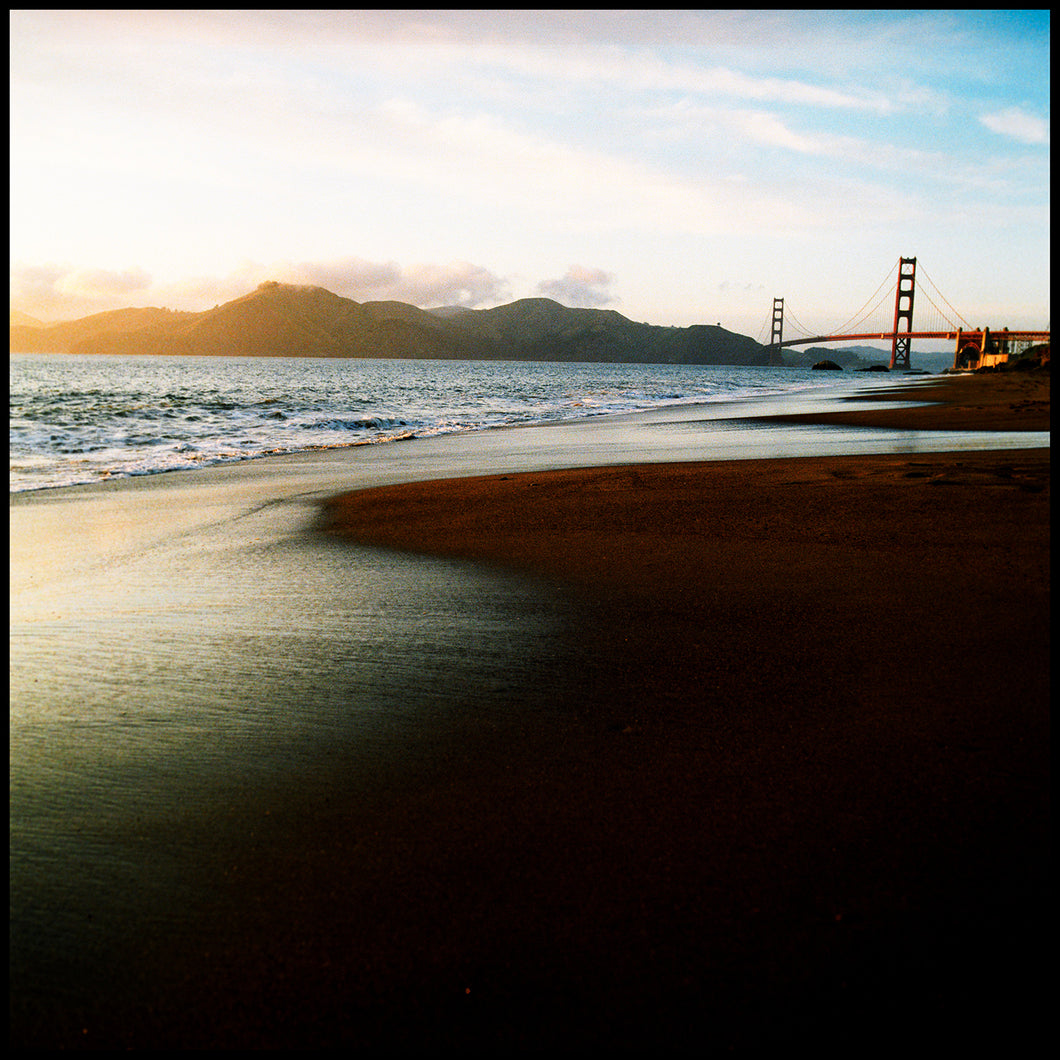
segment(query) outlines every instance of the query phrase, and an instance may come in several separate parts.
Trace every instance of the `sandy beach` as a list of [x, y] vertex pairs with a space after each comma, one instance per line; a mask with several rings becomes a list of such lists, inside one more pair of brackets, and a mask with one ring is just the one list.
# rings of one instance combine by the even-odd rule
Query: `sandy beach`
[[[1050, 429], [1050, 382], [1048, 372], [1012, 372], [999, 373], [971, 373], [929, 377], [916, 387], [918, 400], [934, 403], [930, 405], [882, 410], [854, 409], [828, 414], [827, 422], [898, 428], [957, 430], [968, 429], [998, 431]], [[913, 396], [907, 390], [875, 391], [875, 399], [889, 394], [902, 400]], [[823, 422], [825, 418], [797, 416], [793, 420]]]
[[[1049, 448], [1013, 448], [750, 460], [668, 461], [403, 482], [334, 496], [321, 509], [319, 534], [330, 555], [426, 555], [515, 579], [562, 617], [564, 648], [546, 668], [512, 677], [509, 711], [451, 713], [391, 764], [329, 759], [330, 781], [286, 788], [238, 823], [245, 841], [219, 864], [213, 915], [130, 949], [133, 986], [57, 1026], [50, 1009], [18, 1009], [12, 1043], [91, 1048], [346, 1048], [373, 1053], [433, 1053], [441, 1049], [694, 1048], [709, 1055], [804, 1045], [832, 1054], [885, 1046], [1030, 1048], [1045, 1033], [1049, 830]], [[936, 378], [897, 395], [937, 404], [831, 415], [911, 430], [1048, 430], [1049, 376], [1039, 372]], [[532, 712], [516, 708], [535, 682], [546, 694]]]
[[[476, 837], [494, 861], [514, 820], [532, 820], [533, 872], [567, 894], [565, 915], [538, 926], [540, 894], [518, 895], [526, 864], [512, 865], [506, 925], [521, 943], [547, 936], [548, 967], [575, 974], [592, 1024], [567, 1011], [562, 1030], [584, 1041], [737, 1048], [796, 1040], [836, 1045], [846, 1036], [1023, 1042], [1043, 996], [1031, 968], [1043, 957], [1026, 919], [1045, 907], [1048, 837], [1048, 451], [1020, 451], [652, 465], [427, 483], [347, 495], [329, 508], [330, 527], [360, 541], [510, 564], [577, 586], [590, 613], [583, 722], [533, 754], [531, 774], [548, 778]], [[965, 428], [979, 415], [997, 429], [1041, 429], [1048, 421], [1049, 382], [1038, 377], [982, 376], [935, 381], [918, 395], [943, 405], [840, 415], [878, 425]], [[533, 1006], [525, 995], [512, 1005], [528, 1016]]]

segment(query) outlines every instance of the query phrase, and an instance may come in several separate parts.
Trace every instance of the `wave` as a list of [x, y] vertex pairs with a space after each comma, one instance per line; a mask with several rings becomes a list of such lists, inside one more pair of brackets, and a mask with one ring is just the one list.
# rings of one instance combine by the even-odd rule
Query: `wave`
[[86, 483], [109, 478], [183, 470], [276, 454], [394, 442], [417, 437], [595, 417], [674, 405], [730, 400], [821, 385], [808, 371], [657, 365], [325, 360], [295, 358], [249, 362], [244, 359], [110, 358], [35, 356], [13, 358], [9, 390], [10, 488], [12, 492]]
[[311, 430], [362, 431], [362, 430], [385, 431], [411, 426], [406, 420], [396, 418], [370, 417], [349, 420], [345, 419], [335, 418], [307, 422], [300, 424], [302, 430]]

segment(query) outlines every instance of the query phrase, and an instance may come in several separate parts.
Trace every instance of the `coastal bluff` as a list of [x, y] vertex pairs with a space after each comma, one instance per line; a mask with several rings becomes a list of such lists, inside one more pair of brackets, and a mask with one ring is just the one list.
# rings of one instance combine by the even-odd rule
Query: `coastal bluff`
[[11, 323], [9, 352], [131, 355], [252, 356], [289, 356], [646, 363], [752, 366], [768, 364], [768, 349], [752, 339], [711, 324], [673, 327], [637, 323], [612, 310], [570, 308], [548, 298], [528, 298], [486, 310], [453, 307], [425, 310], [398, 301], [356, 302], [317, 286], [290, 285], [269, 281], [241, 297], [202, 312], [181, 312], [160, 308], [127, 308], [55, 324]]

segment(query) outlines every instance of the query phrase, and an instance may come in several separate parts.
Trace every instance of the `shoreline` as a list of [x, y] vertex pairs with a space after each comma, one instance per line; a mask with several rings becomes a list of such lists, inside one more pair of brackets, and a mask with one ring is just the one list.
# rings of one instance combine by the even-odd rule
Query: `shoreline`
[[[124, 472], [91, 481], [44, 484], [9, 491], [10, 504], [31, 503], [33, 498], [57, 491], [141, 488], [144, 480], [166, 482], [177, 476], [194, 475], [197, 482], [232, 469], [333, 460], [338, 474], [342, 460], [350, 461], [349, 476], [355, 479], [359, 460], [375, 461], [378, 454], [366, 455], [365, 450], [415, 444], [422, 453], [424, 443], [451, 439], [459, 445], [497, 434], [511, 438], [512, 433], [549, 435], [550, 440], [539, 448], [563, 449], [565, 434], [580, 431], [612, 434], [630, 463], [642, 462], [647, 451], [656, 451], [660, 438], [651, 436], [650, 425], [696, 425], [705, 433], [734, 423], [779, 435], [778, 425], [900, 429], [924, 433], [919, 444], [938, 448], [937, 440], [929, 443], [926, 434], [961, 430], [981, 439], [984, 432], [1045, 433], [1049, 429], [1048, 376], [1037, 373], [1008, 373], [1004, 378], [1005, 399], [993, 391], [1003, 384], [1001, 375], [984, 395], [991, 405], [989, 418], [981, 401], [946, 404], [947, 421], [930, 427], [930, 418], [938, 419], [938, 407], [928, 410], [916, 407], [919, 397], [936, 402], [938, 392], [957, 384], [966, 395], [992, 381], [973, 376], [913, 377], [885, 385], [874, 375], [828, 380], [839, 388], [826, 387], [821, 393], [827, 405], [854, 405], [854, 409], [832, 408], [827, 412], [778, 412], [768, 410], [796, 406], [819, 396], [813, 391], [797, 392], [786, 402], [774, 396], [747, 396], [724, 402], [705, 401], [658, 406], [580, 418], [501, 425], [468, 432], [456, 431], [397, 439], [382, 443], [360, 442], [349, 445], [254, 455], [242, 460], [226, 460], [197, 467], [177, 467], [130, 474]], [[896, 401], [908, 407], [901, 413], [856, 407]], [[686, 433], [676, 445], [701, 447], [700, 440]], [[506, 445], [487, 442], [479, 447], [494, 450], [501, 459]], [[613, 443], [607, 439], [599, 445], [593, 461]], [[864, 440], [850, 439], [851, 449], [864, 450]], [[470, 473], [489, 473], [489, 459]], [[799, 443], [786, 445], [790, 456], [800, 453]], [[768, 454], [768, 445], [764, 452], [752, 451], [745, 454], [752, 459]], [[341, 490], [343, 483], [337, 476], [332, 492]]]
[[[593, 557], [581, 554], [575, 562], [562, 563], [563, 550], [542, 538], [542, 527], [533, 525], [534, 499], [514, 497], [511, 473], [409, 482], [396, 487], [378, 487], [335, 495], [325, 500], [319, 525], [328, 532], [366, 544], [504, 563], [507, 558], [520, 567], [540, 565], [584, 581], [578, 570]], [[893, 399], [903, 403], [891, 408], [771, 415], [754, 418], [769, 423], [841, 424], [877, 428], [949, 432], [976, 431], [1040, 432], [1050, 430], [1050, 376], [1038, 372], [934, 377], [922, 385], [872, 391], [847, 398], [852, 403]], [[793, 468], [805, 468], [809, 477], [850, 477], [863, 462], [884, 471], [905, 465], [908, 478], [946, 482], [946, 467], [977, 466], [982, 474], [998, 473], [1010, 477], [1012, 461], [1027, 460], [1028, 489], [1042, 489], [1041, 470], [1049, 465], [1050, 448], [960, 451], [952, 451], [836, 456], [789, 456], [732, 461], [701, 459], [675, 462], [676, 468], [696, 466], [695, 475], [726, 467], [728, 474], [737, 476], [790, 461]], [[590, 487], [625, 468], [635, 481], [644, 475], [632, 469], [651, 467], [655, 475], [668, 469], [649, 457], [639, 464], [523, 472], [520, 481], [528, 489], [556, 484], [547, 501], [556, 503], [555, 490], [564, 490], [567, 509], [557, 521], [588, 523], [609, 517], [590, 510], [579, 518], [572, 490]], [[628, 523], [639, 518], [638, 533], [652, 532], [640, 513], [623, 512], [616, 517]]]
[[810, 423], [831, 423], [902, 429], [1002, 431], [1048, 431], [1050, 427], [1050, 375], [1048, 371], [1037, 370], [1024, 372], [950, 374], [937, 377], [928, 377], [912, 386], [880, 389], [869, 395], [852, 397], [850, 401], [873, 400], [926, 401], [934, 404], [883, 410], [855, 410], [772, 418], [778, 421]]

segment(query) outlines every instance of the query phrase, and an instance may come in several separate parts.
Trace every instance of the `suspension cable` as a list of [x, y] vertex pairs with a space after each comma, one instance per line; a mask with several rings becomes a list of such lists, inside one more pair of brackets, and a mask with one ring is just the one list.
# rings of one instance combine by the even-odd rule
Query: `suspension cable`
[[[885, 293], [869, 310], [865, 310], [889, 283], [896, 269], [900, 264], [900, 259], [873, 293], [852, 317], [841, 326], [832, 330], [829, 334], [840, 335], [853, 331], [880, 308], [886, 300], [889, 292]], [[973, 330], [971, 326], [948, 301], [921, 266], [920, 271], [940, 299], [967, 330]], [[811, 337], [811, 332], [794, 316], [789, 307], [785, 306], [783, 320], [789, 322], [806, 337]], [[922, 291], [923, 295], [943, 320], [948, 324], [951, 329], [956, 327], [952, 319], [940, 308], [926, 291]], [[768, 314], [758, 335], [763, 338], [770, 319]], [[880, 331], [886, 330], [882, 324]]]
[[806, 337], [812, 337], [812, 333], [796, 318], [786, 306], [785, 309], [785, 321], [790, 320], [794, 323], [796, 328], [800, 330]]
[[758, 341], [760, 345], [764, 345], [765, 334], [767, 326], [771, 328], [771, 323], [770, 314], [767, 313], [759, 330], [758, 335]]
[[[956, 330], [952, 320], [940, 308], [926, 291], [922, 291], [921, 293], [937, 312], [940, 318], [947, 326], [947, 330], [950, 329]], [[972, 330], [969, 325], [965, 321], [965, 326], [968, 330]], [[931, 329], [921, 329], [924, 330], [933, 330]]]
[[[875, 305], [858, 319], [850, 322], [846, 327], [852, 331], [856, 331], [863, 326], [865, 321], [867, 320], [881, 308], [891, 295], [888, 289]], [[886, 322], [882, 322], [877, 328], [869, 328], [870, 331], [887, 331]]]
[[898, 262], [892, 268], [873, 294], [869, 297], [861, 308], [846, 322], [838, 328], [834, 329], [830, 334], [839, 335], [844, 333], [856, 322], [864, 319], [876, 310], [882, 302], [876, 304], [866, 313], [862, 313], [865, 309], [879, 293], [889, 282], [893, 273], [898, 266]]
[[[931, 279], [926, 273], [921, 265], [920, 270], [943, 302], [948, 306], [951, 311], [964, 326], [967, 330], [972, 330], [971, 326], [952, 306]], [[932, 304], [940, 314], [952, 327], [953, 323], [952, 319], [947, 317], [945, 313], [932, 301]], [[930, 297], [926, 296], [930, 302]]]

